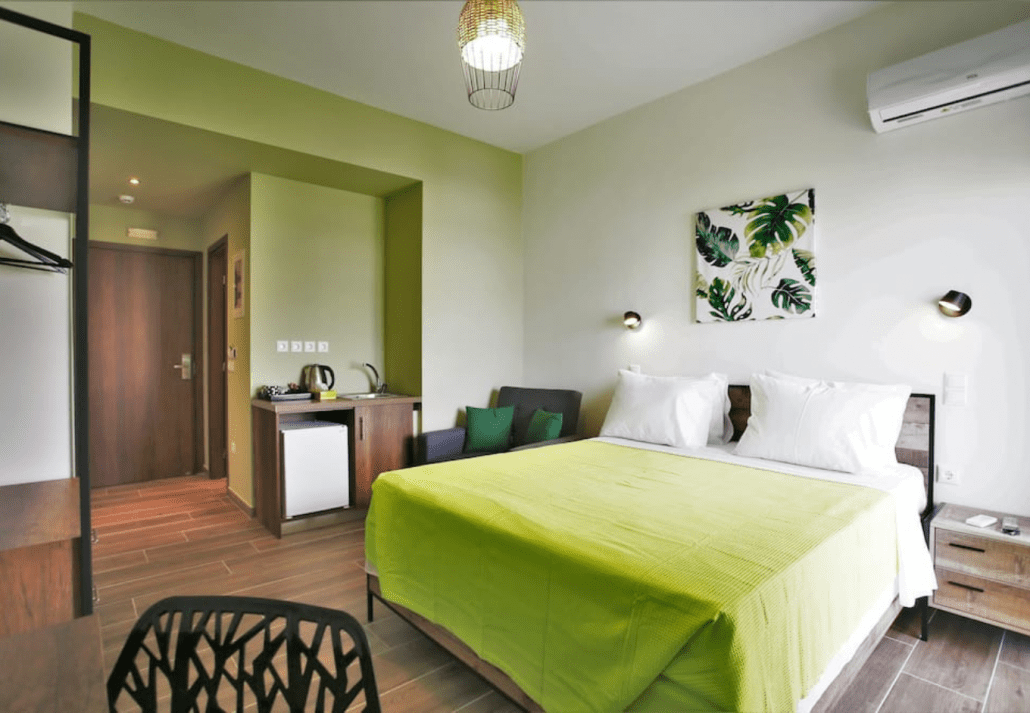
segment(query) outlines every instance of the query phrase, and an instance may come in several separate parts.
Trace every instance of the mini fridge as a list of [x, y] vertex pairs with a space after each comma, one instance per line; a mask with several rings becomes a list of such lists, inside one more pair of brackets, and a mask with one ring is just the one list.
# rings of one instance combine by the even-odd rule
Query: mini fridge
[[342, 424], [314, 421], [284, 424], [280, 426], [282, 449], [284, 489], [284, 518], [290, 518], [314, 512], [349, 506], [350, 500], [347, 427]]

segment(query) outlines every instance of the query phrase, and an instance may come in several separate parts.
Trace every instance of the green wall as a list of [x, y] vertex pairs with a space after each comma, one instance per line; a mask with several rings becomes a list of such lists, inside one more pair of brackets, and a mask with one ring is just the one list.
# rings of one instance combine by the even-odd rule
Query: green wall
[[[165, 215], [130, 207], [123, 208], [94, 204], [90, 205], [90, 240], [127, 244], [156, 248], [162, 248], [195, 251], [203, 251], [206, 247], [201, 230], [201, 221]], [[127, 237], [126, 232], [129, 227], [156, 230], [159, 235], [156, 241], [136, 239]]]
[[421, 285], [422, 265], [421, 257], [422, 227], [422, 185], [417, 185], [388, 197], [385, 202], [385, 267], [386, 281], [385, 308], [384, 379], [393, 393], [422, 394], [422, 322]]
[[[74, 26], [93, 37], [92, 86], [94, 103], [421, 181], [421, 391], [425, 429], [448, 427], [466, 405], [487, 406], [492, 390], [505, 383], [522, 383], [523, 255], [521, 212], [522, 156], [297, 83], [77, 13]], [[230, 319], [229, 339], [238, 349], [237, 369], [230, 377], [230, 441], [235, 440], [238, 452], [230, 454], [230, 487], [246, 502], [252, 502], [249, 431], [251, 309], [242, 320]], [[241, 234], [230, 233], [229, 260], [242, 244], [250, 249], [250, 222], [224, 206], [219, 219], [210, 216], [204, 222], [205, 245], [213, 241], [231, 213]], [[333, 300], [337, 288], [326, 283], [316, 299]], [[263, 264], [263, 258], [249, 251], [246, 264]], [[266, 319], [259, 301], [258, 325]], [[397, 384], [417, 383], [404, 375]], [[269, 370], [263, 378], [282, 378]]]
[[238, 351], [232, 370], [227, 373], [228, 410], [228, 488], [244, 502], [253, 506], [253, 492], [250, 415], [251, 385], [250, 381], [251, 361], [250, 351], [251, 293], [249, 286], [251, 255], [251, 177], [247, 175], [240, 178], [231, 189], [203, 219], [202, 230], [204, 245], [209, 246], [227, 235], [227, 255], [229, 279], [231, 284], [234, 257], [242, 253], [245, 279], [243, 314], [239, 318], [233, 315], [231, 288], [227, 305], [227, 320], [226, 343]]
[[[369, 375], [360, 365], [368, 361], [383, 370], [384, 239], [382, 199], [260, 174], [252, 174], [251, 191], [251, 392], [263, 385], [300, 381], [301, 368], [308, 363], [328, 364], [335, 372], [337, 392], [369, 391]], [[329, 353], [277, 353], [276, 340], [329, 341]]]
[[523, 285], [521, 211], [521, 156], [297, 83], [144, 35], [80, 13], [75, 15], [75, 27], [93, 36], [93, 99], [96, 103], [411, 178], [422, 182], [422, 390], [425, 428], [453, 426], [456, 413], [467, 404], [486, 405], [492, 388], [522, 381]]

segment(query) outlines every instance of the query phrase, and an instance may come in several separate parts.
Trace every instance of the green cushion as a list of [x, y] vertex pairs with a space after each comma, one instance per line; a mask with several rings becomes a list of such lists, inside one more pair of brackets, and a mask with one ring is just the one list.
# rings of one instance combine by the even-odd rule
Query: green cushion
[[510, 443], [510, 437], [514, 413], [514, 406], [510, 406], [502, 408], [483, 408], [467, 407], [466, 439], [464, 446], [464, 451], [498, 452], [508, 450]]
[[555, 439], [559, 437], [562, 429], [563, 417], [563, 413], [553, 413], [545, 411], [541, 409], [537, 409], [533, 414], [526, 433], [525, 443], [533, 443]]

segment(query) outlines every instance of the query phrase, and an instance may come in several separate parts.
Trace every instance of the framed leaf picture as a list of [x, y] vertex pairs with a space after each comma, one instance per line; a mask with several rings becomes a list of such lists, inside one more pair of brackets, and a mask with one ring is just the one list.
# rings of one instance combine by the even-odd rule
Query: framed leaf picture
[[816, 288], [815, 233], [815, 190], [810, 188], [699, 212], [696, 219], [695, 238], [697, 253], [697, 269], [695, 277], [696, 321], [701, 323], [815, 317]]

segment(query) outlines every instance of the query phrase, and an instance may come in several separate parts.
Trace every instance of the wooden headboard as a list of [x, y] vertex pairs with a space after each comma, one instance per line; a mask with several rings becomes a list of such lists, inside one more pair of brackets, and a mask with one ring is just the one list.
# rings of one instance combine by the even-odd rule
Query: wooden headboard
[[[896, 455], [899, 462], [917, 467], [923, 474], [927, 497], [927, 512], [933, 512], [933, 490], [935, 414], [935, 394], [912, 394], [909, 399], [903, 421], [902, 429], [895, 448]], [[734, 427], [733, 441], [738, 440], [746, 427], [747, 421], [751, 413], [751, 400], [750, 387], [746, 385], [730, 385], [728, 391], [731, 404], [730, 417]]]

